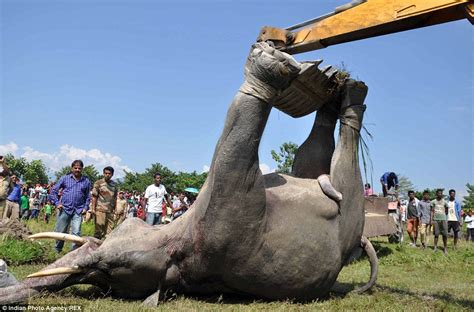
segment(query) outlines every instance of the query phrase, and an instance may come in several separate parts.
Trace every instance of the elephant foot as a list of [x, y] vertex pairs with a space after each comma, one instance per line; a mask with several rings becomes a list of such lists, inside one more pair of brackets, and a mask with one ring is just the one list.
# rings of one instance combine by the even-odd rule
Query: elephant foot
[[361, 81], [356, 81], [351, 79], [346, 82], [344, 86], [344, 91], [343, 100], [341, 104], [341, 109], [339, 115], [340, 120], [341, 124], [346, 125], [359, 132], [362, 126], [362, 121], [364, 112], [366, 108], [364, 104], [364, 100], [367, 94], [368, 90], [367, 86]]

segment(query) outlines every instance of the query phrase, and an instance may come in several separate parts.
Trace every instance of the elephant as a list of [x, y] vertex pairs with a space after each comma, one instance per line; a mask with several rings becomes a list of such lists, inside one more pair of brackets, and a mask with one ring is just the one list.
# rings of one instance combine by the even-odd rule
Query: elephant
[[[305, 66], [265, 41], [253, 45], [245, 65], [245, 80], [229, 106], [223, 131], [217, 143], [207, 178], [193, 206], [181, 217], [166, 225], [151, 226], [137, 218], [127, 219], [103, 241], [90, 237], [80, 237], [59, 233], [41, 233], [33, 235], [32, 239], [51, 238], [72, 241], [82, 245], [18, 284], [0, 289], [0, 304], [22, 302], [41, 291], [54, 291], [76, 284], [92, 284], [109, 291], [115, 297], [135, 299], [144, 299], [147, 304], [156, 305], [165, 291], [196, 295], [228, 293], [272, 300], [290, 299], [300, 301], [312, 300], [326, 296], [335, 282], [341, 269], [362, 249], [367, 253], [371, 266], [371, 278], [359, 291], [367, 290], [375, 283], [377, 272], [377, 258], [373, 246], [362, 234], [364, 224], [363, 191], [358, 158], [359, 134], [365, 109], [364, 101], [368, 89], [363, 82], [347, 79], [341, 82], [327, 94], [326, 103], [317, 111], [313, 128], [308, 138], [297, 151], [291, 174], [271, 173], [264, 176], [259, 167], [258, 148], [272, 107], [277, 106], [276, 100], [295, 80]], [[339, 119], [340, 125], [337, 145], [334, 141], [334, 130]]]

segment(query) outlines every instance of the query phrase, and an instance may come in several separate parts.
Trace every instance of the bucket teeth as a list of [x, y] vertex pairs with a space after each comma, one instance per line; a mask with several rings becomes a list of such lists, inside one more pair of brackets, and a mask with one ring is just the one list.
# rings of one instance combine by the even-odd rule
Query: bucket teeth
[[317, 67], [322, 63], [322, 59], [317, 61], [301, 62], [302, 68], [299, 74], [292, 82], [289, 87], [282, 91], [280, 95], [274, 100], [274, 107], [287, 114], [295, 118], [302, 117], [311, 113], [319, 109], [333, 98], [330, 90], [333, 90], [335, 84], [334, 77], [338, 71], [331, 66], [326, 66], [322, 71]]
[[311, 64], [316, 66], [317, 67], [324, 61], [320, 59], [319, 60], [309, 61], [303, 61], [299, 64], [302, 64], [304, 66], [306, 64]]
[[338, 69], [334, 68], [332, 68], [326, 72], [325, 75], [331, 80], [333, 79], [338, 72]]
[[330, 65], [326, 66], [321, 70], [324, 74], [325, 73], [331, 70], [332, 68], [332, 66]]

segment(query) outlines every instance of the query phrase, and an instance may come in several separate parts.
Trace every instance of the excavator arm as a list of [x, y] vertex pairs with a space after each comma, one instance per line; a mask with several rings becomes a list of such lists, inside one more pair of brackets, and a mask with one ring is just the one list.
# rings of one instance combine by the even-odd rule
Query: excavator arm
[[275, 46], [288, 53], [295, 54], [323, 48], [332, 45], [383, 35], [413, 29], [434, 25], [466, 18], [474, 25], [474, 0], [357, 0], [337, 8], [335, 12], [283, 29], [266, 26], [262, 28], [257, 41], [272, 41]]

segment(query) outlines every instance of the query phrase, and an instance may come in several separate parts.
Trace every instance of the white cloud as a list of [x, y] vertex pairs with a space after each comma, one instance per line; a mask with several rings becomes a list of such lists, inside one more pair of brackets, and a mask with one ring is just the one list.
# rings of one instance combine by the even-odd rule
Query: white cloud
[[262, 163], [259, 165], [261, 172], [262, 170], [262, 174], [266, 174], [270, 173], [275, 172], [275, 169], [271, 169], [267, 164]]
[[206, 165], [204, 165], [202, 169], [202, 173], [208, 172], [210, 170], [210, 166]]
[[120, 157], [106, 152], [103, 152], [96, 148], [88, 150], [83, 149], [68, 145], [62, 145], [58, 151], [51, 153], [41, 152], [29, 146], [23, 147], [20, 152], [17, 144], [13, 142], [5, 145], [0, 145], [0, 153], [6, 154], [10, 152], [16, 156], [23, 157], [29, 161], [37, 159], [42, 160], [48, 168], [50, 168], [53, 173], [65, 166], [69, 166], [74, 159], [81, 159], [85, 165], [94, 165], [99, 172], [106, 166], [112, 166], [115, 170], [114, 178], [120, 178], [124, 177], [124, 170], [132, 171], [129, 167], [123, 164]]
[[2, 155], [2, 156], [10, 153], [14, 155], [15, 155], [17, 150], [18, 150], [18, 146], [16, 143], [12, 142], [9, 143], [5, 145], [0, 145], [0, 155]]

